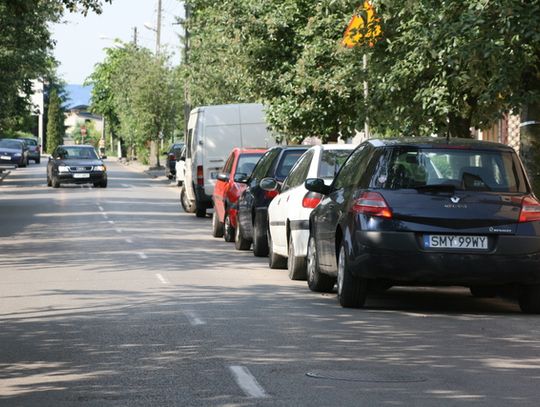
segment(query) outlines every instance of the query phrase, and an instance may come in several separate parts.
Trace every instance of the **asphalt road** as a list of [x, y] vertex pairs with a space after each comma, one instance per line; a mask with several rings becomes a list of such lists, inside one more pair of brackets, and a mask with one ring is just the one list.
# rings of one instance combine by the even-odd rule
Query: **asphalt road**
[[340, 309], [333, 294], [310, 293], [305, 282], [290, 282], [285, 270], [269, 270], [267, 262], [211, 236], [210, 219], [200, 219], [181, 211], [178, 188], [164, 179], [155, 179], [115, 162], [110, 162], [109, 189], [66, 185], [57, 190], [45, 186], [45, 163], [14, 171], [0, 185], [0, 406], [483, 406], [538, 406], [540, 402], [540, 317], [521, 314], [516, 303], [505, 299], [474, 299], [465, 289], [395, 288], [368, 299], [366, 310]]

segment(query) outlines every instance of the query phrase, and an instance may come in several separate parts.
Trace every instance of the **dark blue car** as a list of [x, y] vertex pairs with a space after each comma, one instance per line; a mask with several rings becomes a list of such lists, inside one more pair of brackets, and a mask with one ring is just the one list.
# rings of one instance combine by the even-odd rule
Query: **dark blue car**
[[525, 312], [540, 313], [540, 203], [534, 195], [521, 162], [513, 149], [505, 145], [471, 140], [424, 139], [371, 140], [360, 145], [347, 160], [331, 186], [318, 179], [306, 180], [306, 187], [325, 196], [310, 218], [310, 239], [308, 245], [308, 285], [314, 291], [331, 291], [337, 279], [339, 303], [345, 307], [362, 307], [371, 288], [398, 285], [460, 285], [469, 287], [474, 296], [492, 296], [511, 286], [517, 292], [521, 309]]

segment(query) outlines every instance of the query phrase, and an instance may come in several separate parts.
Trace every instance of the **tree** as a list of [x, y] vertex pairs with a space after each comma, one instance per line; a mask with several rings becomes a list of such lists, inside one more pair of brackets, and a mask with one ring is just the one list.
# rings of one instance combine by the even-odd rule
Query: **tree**
[[53, 89], [50, 94], [48, 110], [47, 137], [47, 152], [52, 153], [57, 146], [63, 144], [64, 132], [65, 132], [64, 125], [64, 115], [61, 106], [61, 100], [58, 96], [57, 90]]

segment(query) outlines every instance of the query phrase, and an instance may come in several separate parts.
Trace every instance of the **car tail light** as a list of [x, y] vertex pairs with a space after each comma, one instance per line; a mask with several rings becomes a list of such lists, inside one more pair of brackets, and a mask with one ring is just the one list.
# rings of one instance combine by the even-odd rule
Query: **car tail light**
[[319, 204], [322, 199], [322, 195], [320, 193], [312, 192], [308, 192], [304, 197], [302, 201], [302, 206], [305, 208], [311, 208], [311, 209], [315, 208]]
[[199, 186], [203, 186], [204, 184], [204, 179], [203, 166], [197, 166], [197, 183]]
[[521, 207], [522, 206], [519, 218], [519, 222], [525, 222], [536, 221], [540, 220], [540, 203], [534, 198], [529, 196], [522, 199]]
[[392, 218], [392, 211], [388, 206], [385, 200], [381, 194], [374, 192], [363, 192], [360, 197], [355, 200], [352, 207], [352, 211], [356, 213], [386, 218]]
[[272, 199], [279, 194], [279, 191], [277, 190], [274, 190], [270, 191], [264, 191], [264, 195], [266, 199]]

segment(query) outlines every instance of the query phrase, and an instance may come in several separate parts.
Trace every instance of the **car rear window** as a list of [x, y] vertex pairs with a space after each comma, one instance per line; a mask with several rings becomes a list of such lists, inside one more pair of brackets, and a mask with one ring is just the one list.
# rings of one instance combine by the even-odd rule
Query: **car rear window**
[[349, 149], [347, 150], [323, 150], [318, 170], [318, 178], [334, 178], [337, 173], [342, 165], [353, 151]]
[[263, 152], [259, 153], [248, 153], [239, 155], [238, 163], [236, 169], [236, 174], [245, 174], [250, 177], [257, 163], [264, 153]]
[[422, 188], [450, 186], [458, 190], [504, 192], [511, 193], [523, 193], [528, 192], [522, 168], [514, 152], [501, 150], [487, 150], [447, 148], [421, 148], [408, 146], [388, 149], [386, 154], [380, 155], [370, 187], [386, 189]]
[[279, 163], [277, 167], [276, 172], [275, 178], [280, 181], [283, 181], [288, 175], [292, 168], [296, 162], [302, 155], [307, 149], [285, 150], [282, 155]]
[[24, 139], [24, 142], [28, 145], [37, 146], [37, 141], [32, 139]]

